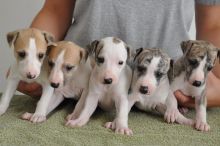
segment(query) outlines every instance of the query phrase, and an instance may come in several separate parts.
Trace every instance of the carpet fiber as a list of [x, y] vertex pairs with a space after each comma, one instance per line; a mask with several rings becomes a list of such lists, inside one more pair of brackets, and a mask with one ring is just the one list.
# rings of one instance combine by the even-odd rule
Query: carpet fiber
[[[47, 121], [41, 124], [35, 124], [19, 119], [20, 115], [26, 111], [33, 112], [37, 102], [35, 99], [25, 96], [15, 96], [11, 102], [10, 107], [4, 115], [0, 117], [0, 145], [50, 145], [54, 146], [67, 145], [87, 145], [91, 146], [106, 145], [104, 146], [113, 145], [163, 145], [185, 145], [189, 146], [202, 145], [208, 146], [209, 145], [220, 145], [220, 108], [208, 109], [208, 121], [211, 127], [211, 131], [207, 133], [198, 132], [191, 127], [175, 124], [167, 124], [164, 122], [162, 117], [154, 114], [141, 112], [135, 109], [129, 114], [129, 125], [135, 134], [132, 136], [123, 136], [118, 134], [114, 134], [111, 130], [104, 129], [103, 124], [107, 121], [114, 119], [114, 113], [109, 113], [98, 109], [92, 117], [89, 123], [85, 126], [81, 128], [76, 128], [74, 129], [64, 126], [64, 117], [73, 110], [75, 103], [68, 100], [60, 106], [49, 116]], [[195, 113], [192, 111], [186, 116], [192, 117]]]

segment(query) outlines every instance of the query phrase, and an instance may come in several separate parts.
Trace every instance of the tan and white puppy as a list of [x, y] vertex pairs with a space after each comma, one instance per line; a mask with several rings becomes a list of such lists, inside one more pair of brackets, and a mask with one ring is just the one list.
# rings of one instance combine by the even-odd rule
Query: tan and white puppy
[[[171, 89], [173, 92], [177, 90], [181, 90], [184, 95], [190, 96], [195, 99], [195, 107], [196, 111], [195, 126], [196, 129], [202, 131], [209, 131], [210, 127], [207, 122], [206, 119], [206, 80], [208, 72], [213, 68], [217, 55], [219, 58], [219, 49], [214, 46], [210, 43], [205, 41], [198, 40], [194, 41], [191, 40], [187, 41], [182, 41], [181, 46], [183, 52], [183, 56], [176, 61], [173, 67], [173, 71], [171, 77], [172, 78], [171, 83]], [[168, 122], [171, 117], [176, 117], [175, 113], [177, 110], [177, 102], [175, 97], [171, 94], [170, 98], [174, 102], [170, 102], [169, 108], [166, 113], [166, 118]]]
[[76, 106], [73, 113], [68, 116], [66, 125], [73, 127], [82, 126], [86, 124], [98, 105], [105, 110], [112, 110], [116, 109], [116, 117], [113, 122], [108, 122], [106, 125], [107, 128], [112, 128], [117, 132], [123, 134], [131, 135], [132, 131], [128, 127], [128, 90], [130, 85], [131, 77], [131, 69], [126, 63], [130, 53], [130, 49], [125, 44], [122, 40], [112, 37], [108, 37], [97, 41], [97, 40], [91, 43], [91, 44], [88, 48], [91, 55], [90, 57], [93, 68], [92, 72], [90, 77], [88, 90], [87, 92], [83, 92], [82, 96]]
[[[68, 41], [59, 41], [61, 42], [54, 43], [49, 46], [48, 60], [49, 70], [49, 80], [50, 84], [55, 90], [52, 97], [47, 109], [47, 114], [48, 114], [60, 104], [64, 99], [65, 98], [72, 98], [78, 100], [81, 95], [82, 91], [86, 88], [87, 88], [91, 70], [89, 59], [86, 58], [88, 54], [85, 49], [84, 49], [73, 43]], [[34, 115], [31, 113], [26, 113], [21, 117], [26, 120], [32, 119], [30, 118]]]
[[41, 84], [43, 88], [43, 92], [41, 97], [37, 105], [34, 115], [31, 119], [32, 122], [40, 122], [45, 117], [47, 104], [48, 104], [53, 93], [53, 89], [50, 85], [48, 79], [48, 70], [47, 64], [44, 58], [45, 58], [47, 50], [47, 46], [54, 40], [53, 36], [46, 32], [41, 31], [37, 29], [31, 28], [20, 30], [11, 32], [7, 34], [7, 40], [10, 47], [14, 49], [14, 55], [16, 59], [14, 63], [10, 68], [10, 72], [8, 77], [7, 82], [6, 88], [1, 98], [0, 107], [0, 115], [2, 115], [7, 109], [9, 105], [11, 99], [15, 91], [20, 80], [30, 83], [33, 82], [37, 82]]
[[[141, 48], [136, 50], [136, 52], [132, 66], [133, 70], [133, 74], [131, 86], [131, 92], [129, 95], [129, 110], [135, 104], [136, 107], [142, 110], [147, 111], [155, 111], [163, 115], [165, 114], [167, 107], [167, 98], [169, 94], [169, 92], [171, 92], [169, 83], [168, 72], [170, 68], [171, 65], [172, 67], [172, 61], [169, 56], [160, 49], [156, 48], [148, 49], [146, 49]], [[184, 117], [181, 113], [178, 113], [178, 117], [175, 122], [182, 124], [186, 124], [189, 125], [193, 124], [193, 121]]]

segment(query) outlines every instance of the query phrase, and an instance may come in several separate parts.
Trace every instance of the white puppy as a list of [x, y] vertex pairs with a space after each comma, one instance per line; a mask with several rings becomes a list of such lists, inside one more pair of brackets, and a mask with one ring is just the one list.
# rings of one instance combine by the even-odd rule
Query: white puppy
[[112, 37], [108, 37], [98, 41], [94, 41], [88, 48], [91, 54], [92, 62], [93, 69], [90, 77], [88, 90], [87, 92], [83, 92], [82, 96], [78, 102], [73, 113], [67, 117], [67, 121], [66, 125], [73, 127], [78, 126], [82, 126], [86, 124], [98, 105], [105, 110], [111, 110], [116, 109], [116, 117], [113, 122], [108, 122], [106, 125], [107, 128], [112, 128], [117, 132], [123, 134], [131, 135], [132, 131], [128, 127], [128, 98], [127, 100], [129, 85], [130, 87], [131, 74], [131, 70], [126, 63], [130, 53], [130, 49], [126, 46], [124, 42], [119, 39]]
[[[196, 41], [188, 40], [190, 41], [185, 41], [181, 43], [182, 50], [184, 55], [176, 61], [173, 67], [171, 86], [172, 91], [180, 90], [185, 95], [193, 97], [195, 100], [195, 107], [196, 111], [195, 126], [196, 129], [202, 131], [208, 131], [210, 128], [206, 120], [206, 91], [205, 93], [207, 75], [214, 65], [218, 53], [219, 57], [219, 49], [218, 49], [210, 43], [205, 41]], [[170, 119], [172, 117], [176, 118], [176, 114], [172, 114], [177, 111], [177, 103], [176, 99], [173, 94], [169, 96], [171, 102], [172, 101], [168, 107], [166, 114], [166, 119]]]
[[[129, 110], [135, 104], [136, 107], [142, 110], [147, 111], [154, 111], [158, 112], [163, 115], [164, 115], [167, 108], [167, 98], [169, 94], [169, 92], [171, 92], [169, 84], [168, 73], [170, 66], [171, 64], [172, 66], [172, 61], [168, 55], [157, 48], [147, 49], [146, 49], [141, 48], [136, 50], [136, 52], [132, 66], [133, 70], [133, 74], [131, 88], [131, 92], [129, 95]], [[178, 117], [175, 122], [182, 124], [188, 124], [192, 125], [193, 121], [186, 118], [180, 113], [178, 113]]]
[[8, 77], [7, 82], [6, 88], [1, 98], [0, 107], [0, 116], [6, 111], [8, 107], [12, 97], [18, 85], [19, 81], [24, 81], [29, 83], [33, 82], [37, 82], [41, 84], [43, 88], [43, 92], [41, 97], [38, 103], [34, 114], [31, 119], [32, 122], [39, 122], [43, 120], [46, 114], [46, 108], [48, 104], [53, 93], [53, 89], [50, 85], [48, 81], [48, 75], [46, 59], [44, 59], [46, 55], [47, 47], [53, 40], [53, 36], [46, 32], [31, 28], [28, 29], [20, 30], [8, 33], [7, 38], [10, 47], [14, 49], [14, 55], [16, 59], [15, 63], [10, 67], [10, 72]]
[[[47, 109], [47, 114], [48, 114], [61, 103], [64, 99], [65, 98], [72, 98], [78, 100], [84, 88], [87, 88], [91, 70], [89, 59], [87, 59], [88, 53], [84, 49], [73, 43], [68, 41], [59, 41], [61, 42], [54, 43], [49, 46], [48, 60], [49, 70], [49, 80], [50, 84], [55, 90], [52, 97]], [[32, 113], [26, 113], [21, 117], [26, 120], [30, 120], [33, 115]]]

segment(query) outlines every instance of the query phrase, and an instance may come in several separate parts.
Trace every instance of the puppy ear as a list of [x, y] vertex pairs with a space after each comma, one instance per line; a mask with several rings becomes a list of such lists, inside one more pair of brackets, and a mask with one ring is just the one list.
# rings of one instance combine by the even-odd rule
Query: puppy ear
[[136, 52], [134, 58], [134, 62], [136, 59], [140, 54], [143, 50], [143, 48], [138, 48], [140, 49], [136, 49]]
[[131, 56], [132, 53], [131, 52], [132, 48], [131, 50], [131, 46], [125, 45], [127, 52], [127, 60], [129, 60]]
[[96, 50], [97, 47], [100, 41], [96, 40], [94, 41], [88, 45], [87, 45], [86, 49], [87, 49], [89, 55], [95, 54]]
[[52, 42], [50, 42], [47, 47], [46, 55], [48, 56], [53, 47], [56, 47], [58, 45], [56, 43]]
[[82, 48], [81, 47], [80, 54], [80, 62], [81, 62], [85, 61], [85, 63], [88, 58], [88, 51]]
[[193, 45], [193, 41], [191, 40], [187, 40], [189, 41], [182, 41], [180, 45], [181, 45], [181, 47], [183, 54], [185, 54], [191, 49]]
[[51, 33], [44, 31], [42, 31], [42, 35], [43, 34], [45, 39], [47, 43], [48, 44], [49, 44], [53, 43], [55, 39], [53, 35]]
[[15, 31], [7, 33], [7, 41], [10, 47], [14, 46], [15, 43], [18, 37], [19, 33], [19, 31]]

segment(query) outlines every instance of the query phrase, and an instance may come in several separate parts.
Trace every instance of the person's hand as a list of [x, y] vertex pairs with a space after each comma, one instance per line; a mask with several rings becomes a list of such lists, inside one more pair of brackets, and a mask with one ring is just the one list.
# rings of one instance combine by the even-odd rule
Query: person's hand
[[174, 94], [177, 100], [179, 106], [180, 105], [182, 107], [186, 107], [193, 108], [195, 104], [195, 101], [192, 97], [184, 95], [180, 90], [178, 90], [174, 92]]
[[[37, 83], [28, 83], [21, 81], [20, 81], [18, 86], [17, 89], [19, 92], [23, 93], [32, 97], [40, 97], [42, 93], [42, 89], [41, 85], [40, 85]], [[6, 77], [7, 79], [10, 73], [10, 69], [9, 69], [6, 75]]]

